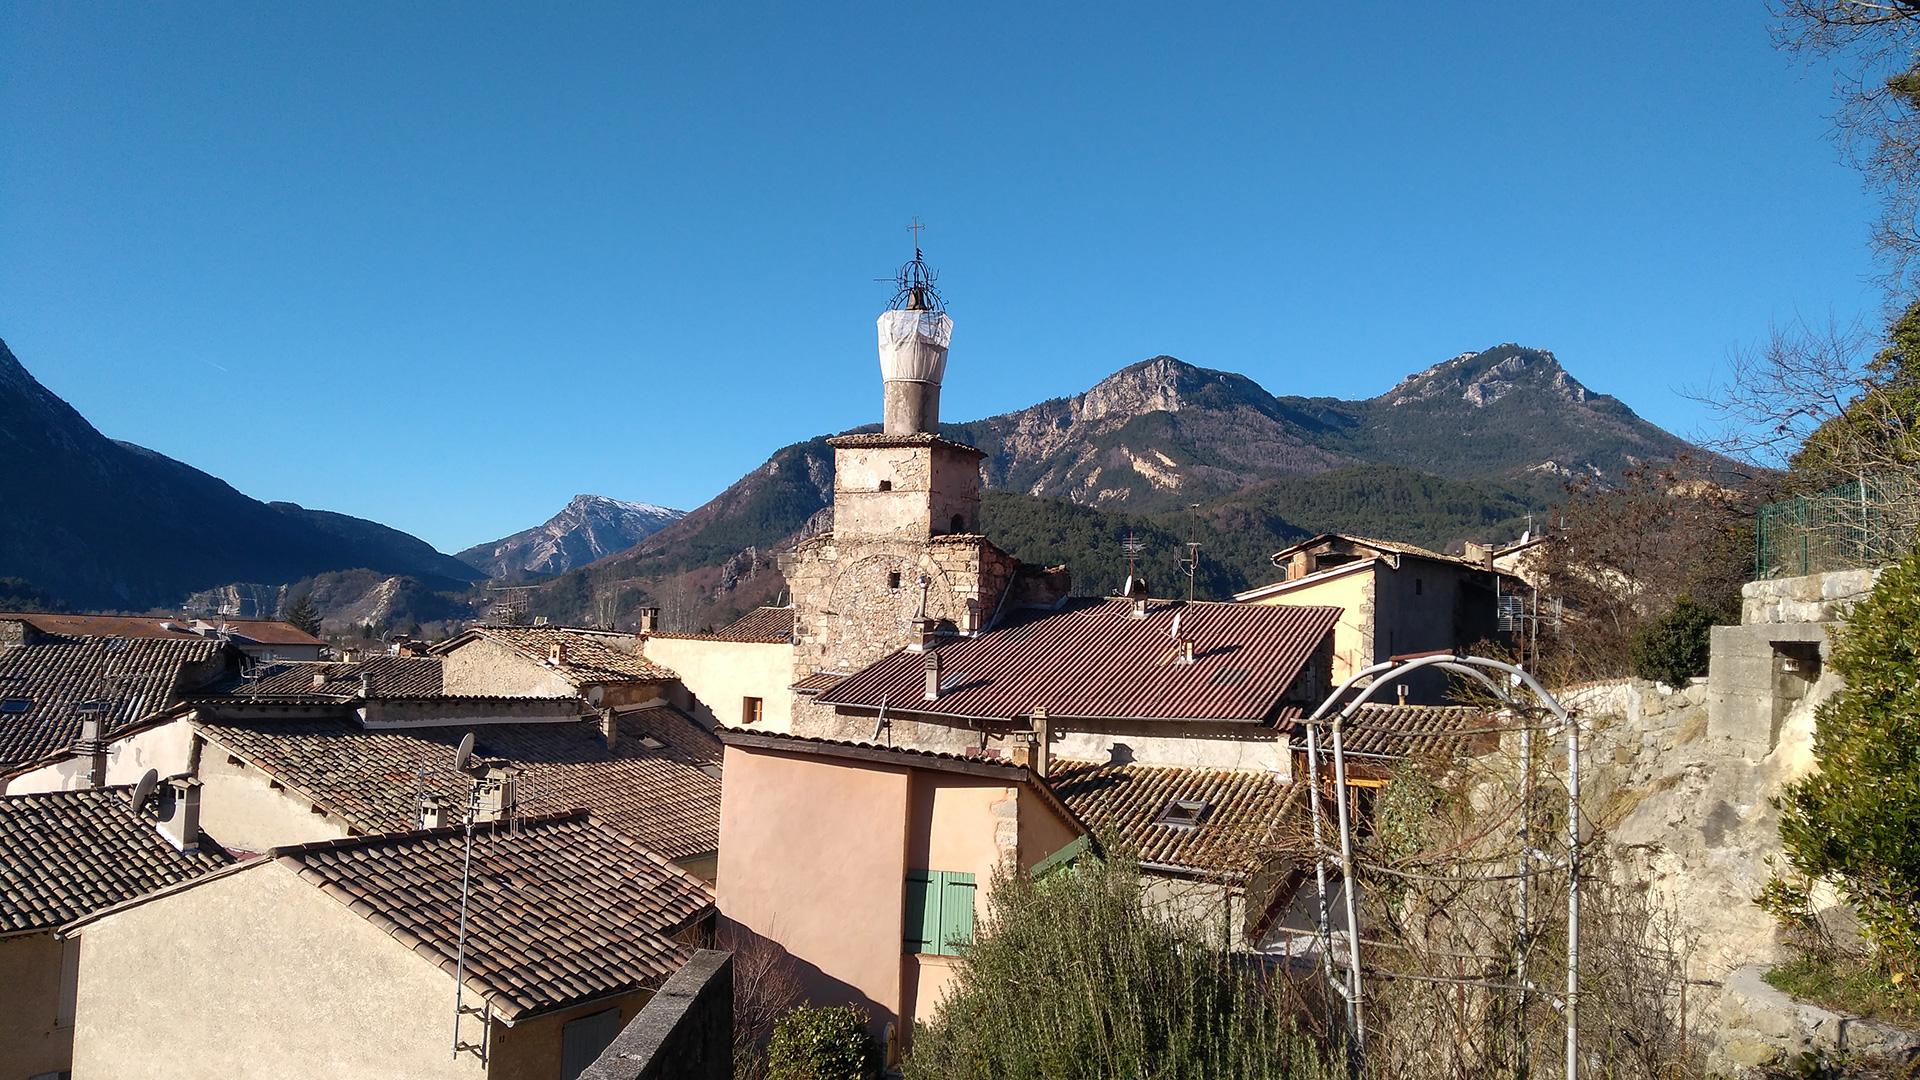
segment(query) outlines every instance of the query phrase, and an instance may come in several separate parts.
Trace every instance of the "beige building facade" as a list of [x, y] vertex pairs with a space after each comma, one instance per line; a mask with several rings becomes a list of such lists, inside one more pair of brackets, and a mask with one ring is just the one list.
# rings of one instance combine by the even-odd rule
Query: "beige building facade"
[[792, 692], [795, 648], [790, 641], [742, 640], [714, 635], [680, 634], [652, 634], [643, 639], [646, 657], [673, 670], [679, 677], [679, 687], [667, 693], [676, 705], [709, 727], [736, 726], [784, 733], [792, 730]]

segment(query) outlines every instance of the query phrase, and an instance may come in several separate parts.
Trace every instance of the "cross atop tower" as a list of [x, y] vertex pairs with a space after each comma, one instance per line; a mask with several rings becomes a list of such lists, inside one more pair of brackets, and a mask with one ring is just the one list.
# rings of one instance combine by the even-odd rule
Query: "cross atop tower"
[[924, 230], [926, 226], [918, 220], [917, 215], [911, 219], [908, 229], [913, 236], [913, 244], [917, 255], [920, 250], [920, 233]]

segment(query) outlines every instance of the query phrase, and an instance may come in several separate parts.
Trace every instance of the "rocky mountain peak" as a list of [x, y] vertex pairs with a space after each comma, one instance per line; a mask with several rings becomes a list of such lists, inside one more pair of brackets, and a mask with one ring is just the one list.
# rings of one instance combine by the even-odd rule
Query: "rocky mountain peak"
[[643, 502], [632, 502], [591, 494], [575, 495], [557, 514], [538, 526], [460, 552], [455, 557], [494, 578], [516, 579], [527, 575], [559, 573], [627, 549], [685, 515], [682, 511]]
[[1393, 407], [1454, 397], [1475, 408], [1484, 408], [1519, 390], [1532, 391], [1569, 404], [1585, 403], [1596, 396], [1567, 372], [1550, 351], [1508, 343], [1481, 351], [1464, 353], [1410, 376], [1376, 399]]
[[1245, 376], [1198, 367], [1171, 356], [1161, 355], [1122, 368], [1080, 396], [1079, 419], [1097, 420], [1105, 417], [1139, 415], [1155, 411], [1178, 412], [1204, 397], [1213, 408], [1233, 401], [1258, 402], [1270, 396]]

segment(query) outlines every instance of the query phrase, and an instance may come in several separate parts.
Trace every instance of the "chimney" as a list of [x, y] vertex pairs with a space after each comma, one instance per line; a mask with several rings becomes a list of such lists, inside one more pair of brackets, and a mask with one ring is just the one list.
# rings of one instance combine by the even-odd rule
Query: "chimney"
[[1034, 775], [1044, 779], [1050, 774], [1050, 724], [1046, 711], [1042, 709], [1035, 709], [1031, 718], [1033, 740], [1029, 766]]
[[516, 812], [517, 796], [517, 775], [512, 770], [496, 767], [488, 767], [483, 777], [475, 781], [479, 786], [476, 815], [475, 820], [485, 822], [498, 821], [509, 817]]
[[1195, 662], [1195, 653], [1193, 641], [1189, 638], [1183, 638], [1179, 642], [1178, 654], [1174, 663], [1181, 665], [1189, 665]]
[[165, 779], [161, 788], [160, 818], [157, 827], [162, 836], [178, 850], [184, 853], [196, 853], [200, 833], [199, 822], [201, 781], [186, 774]]
[[87, 758], [89, 786], [98, 787], [105, 786], [107, 774], [107, 743], [102, 737], [103, 725], [100, 711], [89, 710], [81, 713], [79, 737], [73, 748], [75, 755]]
[[907, 647], [910, 652], [931, 652], [936, 648], [935, 635], [936, 621], [925, 616], [914, 619], [914, 636]]
[[1143, 594], [1133, 598], [1132, 604], [1131, 617], [1135, 619], [1145, 619], [1148, 612], [1148, 600]]
[[369, 699], [373, 696], [370, 677], [367, 673], [363, 672], [359, 675], [358, 686], [358, 696], [362, 699]]
[[38, 630], [23, 619], [0, 619], [0, 647], [34, 644], [40, 636]]
[[659, 607], [643, 607], [638, 610], [638, 634], [650, 634], [656, 632], [658, 628]]
[[599, 725], [606, 748], [610, 751], [614, 750], [618, 741], [618, 718], [613, 708], [603, 708], [598, 713]]
[[316, 670], [312, 676], [312, 688], [318, 689], [324, 686], [327, 681], [327, 676], [323, 670]]
[[419, 827], [423, 829], [439, 828], [454, 824], [451, 798], [434, 792], [421, 795], [419, 806]]
[[556, 641], [549, 646], [549, 663], [556, 667], [563, 665], [565, 661], [565, 643]]
[[941, 666], [938, 650], [928, 650], [924, 664], [925, 674], [924, 699], [928, 701], [938, 700], [941, 694]]

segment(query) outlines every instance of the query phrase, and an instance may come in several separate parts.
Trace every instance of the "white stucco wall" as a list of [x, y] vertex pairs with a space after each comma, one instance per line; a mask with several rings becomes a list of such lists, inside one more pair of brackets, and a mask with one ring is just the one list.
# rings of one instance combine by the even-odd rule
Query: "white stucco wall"
[[708, 726], [741, 726], [744, 697], [759, 697], [763, 703], [762, 721], [753, 730], [790, 733], [794, 650], [790, 643], [739, 642], [667, 637], [648, 637], [643, 645], [646, 658], [675, 672], [691, 698], [689, 712]]

